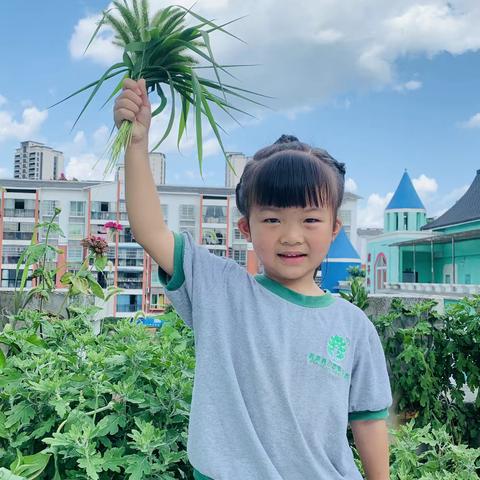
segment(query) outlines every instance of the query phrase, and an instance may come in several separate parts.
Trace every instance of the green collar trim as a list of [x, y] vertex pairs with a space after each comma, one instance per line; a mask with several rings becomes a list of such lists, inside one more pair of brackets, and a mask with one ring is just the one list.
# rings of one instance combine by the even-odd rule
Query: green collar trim
[[265, 275], [255, 275], [255, 280], [264, 287], [273, 293], [290, 302], [304, 307], [313, 308], [320, 308], [327, 307], [333, 303], [335, 299], [327, 289], [324, 295], [312, 296], [304, 295], [294, 291], [286, 287]]

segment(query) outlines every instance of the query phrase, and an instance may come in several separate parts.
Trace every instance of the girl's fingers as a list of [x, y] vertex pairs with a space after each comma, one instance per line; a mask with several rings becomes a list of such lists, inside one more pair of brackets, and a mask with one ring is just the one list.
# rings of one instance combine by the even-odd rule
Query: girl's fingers
[[119, 98], [117, 102], [116, 101], [117, 109], [124, 108], [129, 110], [136, 114], [140, 111], [140, 107], [138, 104], [131, 100], [127, 98]]
[[117, 114], [119, 118], [120, 121], [124, 120], [128, 120], [132, 122], [133, 122], [137, 119], [136, 118], [135, 114], [131, 111], [127, 109], [123, 108], [118, 108], [117, 110]]

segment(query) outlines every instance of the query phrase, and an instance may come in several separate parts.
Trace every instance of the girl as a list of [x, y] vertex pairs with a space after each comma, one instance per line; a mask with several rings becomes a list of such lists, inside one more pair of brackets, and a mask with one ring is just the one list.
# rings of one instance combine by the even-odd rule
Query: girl
[[116, 100], [114, 114], [117, 127], [126, 119], [134, 122], [132, 142], [126, 152], [126, 198], [129, 221], [136, 239], [159, 265], [159, 274], [169, 299], [185, 322], [195, 333], [196, 365], [187, 450], [197, 480], [357, 480], [362, 478], [355, 464], [346, 433], [349, 422], [368, 480], [385, 480], [389, 478], [387, 429], [385, 419], [392, 401], [384, 354], [375, 327], [360, 309], [318, 287], [313, 277], [342, 226], [337, 214], [344, 192], [344, 168], [325, 151], [311, 148], [292, 137], [283, 136], [273, 145], [258, 152], [247, 165], [236, 190], [237, 205], [243, 216], [238, 222], [238, 228], [253, 247], [264, 268], [264, 274], [253, 276], [232, 260], [215, 256], [194, 241], [189, 233], [172, 233], [164, 223], [158, 194], [150, 172], [148, 158], [148, 133], [151, 116], [144, 80], [135, 81], [126, 79], [123, 92]]

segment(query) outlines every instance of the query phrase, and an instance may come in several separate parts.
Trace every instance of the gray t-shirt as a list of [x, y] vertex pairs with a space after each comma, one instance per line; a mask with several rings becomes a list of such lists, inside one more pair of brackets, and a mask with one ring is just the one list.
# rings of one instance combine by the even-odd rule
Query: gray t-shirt
[[194, 330], [196, 363], [187, 448], [189, 460], [198, 473], [216, 480], [355, 480], [363, 478], [355, 465], [346, 434], [348, 421], [356, 420], [386, 418], [392, 400], [384, 353], [377, 333], [372, 323], [360, 309], [346, 301], [327, 293], [321, 296], [305, 296], [291, 290], [263, 275], [253, 276], [234, 261], [213, 255], [204, 247], [196, 244], [189, 233], [175, 234], [174, 272], [171, 278], [160, 270], [160, 277], [169, 299], [186, 324]]

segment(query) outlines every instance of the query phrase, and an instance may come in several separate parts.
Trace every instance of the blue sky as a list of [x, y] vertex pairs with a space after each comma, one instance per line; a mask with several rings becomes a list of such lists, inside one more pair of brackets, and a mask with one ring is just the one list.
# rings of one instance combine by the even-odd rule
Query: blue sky
[[[346, 0], [340, 5], [329, 0], [304, 0], [301, 9], [286, 0], [244, 0], [241, 4], [232, 0], [199, 0], [196, 11], [224, 22], [247, 13], [249, 17], [233, 25], [231, 30], [248, 42], [247, 46], [218, 35], [211, 39], [218, 60], [230, 63], [261, 63], [258, 67], [237, 70], [240, 86], [272, 95], [271, 110], [246, 108], [258, 117], [255, 121], [240, 117], [245, 126], [239, 128], [227, 122], [224, 142], [227, 150], [252, 154], [284, 133], [294, 134], [303, 141], [326, 149], [347, 166], [348, 188], [361, 196], [359, 221], [362, 226], [379, 226], [383, 209], [406, 167], [414, 181], [430, 215], [437, 215], [453, 204], [470, 184], [479, 168], [480, 134], [480, 35], [478, 31], [480, 4], [470, 0], [445, 1], [439, 0], [364, 1]], [[80, 55], [102, 9], [108, 6], [108, 1], [92, 0], [46, 1], [19, 0], [0, 6], [0, 48], [3, 65], [0, 81], [0, 177], [12, 176], [14, 151], [21, 140], [38, 140], [65, 152], [67, 176], [82, 178], [101, 178], [101, 165], [94, 171], [93, 166], [104, 150], [107, 134], [112, 125], [111, 104], [99, 111], [100, 100], [88, 110], [72, 133], [70, 128], [86, 97], [78, 97], [49, 110], [48, 106], [101, 75], [119, 54], [109, 47], [109, 32], [84, 56]], [[200, 185], [193, 135], [182, 149], [182, 156], [176, 152], [173, 140], [166, 143], [163, 150], [167, 153], [167, 183]], [[205, 184], [221, 186], [224, 180], [224, 162], [210, 133], [206, 132]], [[152, 130], [152, 137], [158, 135], [165, 119], [160, 119]], [[166, 4], [161, 0], [151, 0], [153, 10]], [[110, 94], [109, 87], [102, 90], [102, 100]]]

